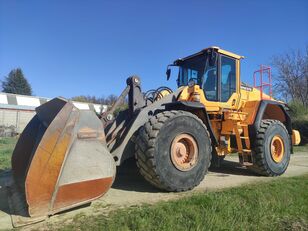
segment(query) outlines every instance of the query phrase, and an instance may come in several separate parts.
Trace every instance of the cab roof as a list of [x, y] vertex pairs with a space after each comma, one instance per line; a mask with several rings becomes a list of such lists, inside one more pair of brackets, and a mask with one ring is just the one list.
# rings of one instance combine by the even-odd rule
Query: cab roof
[[186, 57], [182, 58], [179, 59], [174, 62], [179, 61], [184, 61], [186, 60], [194, 57], [205, 53], [209, 50], [211, 49], [217, 51], [217, 52], [222, 54], [228, 56], [232, 57], [236, 59], [243, 59], [244, 57], [245, 56], [238, 55], [234, 53], [224, 50], [216, 46], [213, 46], [206, 48], [196, 53]]

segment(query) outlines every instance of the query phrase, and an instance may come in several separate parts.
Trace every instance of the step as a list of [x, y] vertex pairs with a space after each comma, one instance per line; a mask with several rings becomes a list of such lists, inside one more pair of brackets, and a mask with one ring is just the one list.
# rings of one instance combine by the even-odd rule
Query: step
[[254, 164], [250, 162], [243, 162], [242, 165], [247, 166], [252, 166]]
[[241, 139], [249, 139], [249, 137], [244, 136], [240, 136]]

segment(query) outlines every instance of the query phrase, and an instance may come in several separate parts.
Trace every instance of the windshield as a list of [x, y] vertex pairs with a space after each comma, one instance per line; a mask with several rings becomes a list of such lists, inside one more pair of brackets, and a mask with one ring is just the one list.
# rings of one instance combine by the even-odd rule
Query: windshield
[[178, 83], [178, 87], [187, 85], [190, 79], [194, 79], [197, 84], [201, 85], [203, 80], [202, 79], [203, 77], [206, 60], [206, 56], [204, 55], [200, 55], [183, 61], [179, 66], [179, 70], [177, 82]]

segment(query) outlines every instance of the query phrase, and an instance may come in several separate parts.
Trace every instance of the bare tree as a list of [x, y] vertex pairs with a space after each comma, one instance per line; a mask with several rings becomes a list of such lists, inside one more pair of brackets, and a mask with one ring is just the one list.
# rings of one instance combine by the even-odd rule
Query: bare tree
[[277, 74], [274, 79], [275, 81], [275, 87], [277, 96], [287, 101], [291, 100], [300, 102], [303, 106], [308, 107], [308, 45], [305, 51], [297, 50], [292, 50], [289, 52], [282, 55], [276, 56], [273, 57], [272, 64], [277, 70]]
[[108, 96], [105, 100], [106, 100], [105, 104], [109, 105], [113, 105], [117, 99], [118, 97], [116, 95], [112, 94]]

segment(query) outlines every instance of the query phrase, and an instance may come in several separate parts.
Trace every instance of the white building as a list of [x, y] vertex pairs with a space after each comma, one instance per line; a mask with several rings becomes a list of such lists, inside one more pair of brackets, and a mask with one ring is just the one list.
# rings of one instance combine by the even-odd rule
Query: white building
[[[0, 126], [2, 129], [10, 127], [15, 129], [16, 133], [21, 133], [25, 127], [35, 114], [35, 108], [50, 100], [49, 98], [40, 97], [32, 96], [18, 95], [14, 94], [0, 93]], [[72, 102], [76, 107], [82, 110], [92, 110], [98, 113], [105, 112], [107, 109], [107, 105], [94, 104], [90, 103], [76, 102]]]

